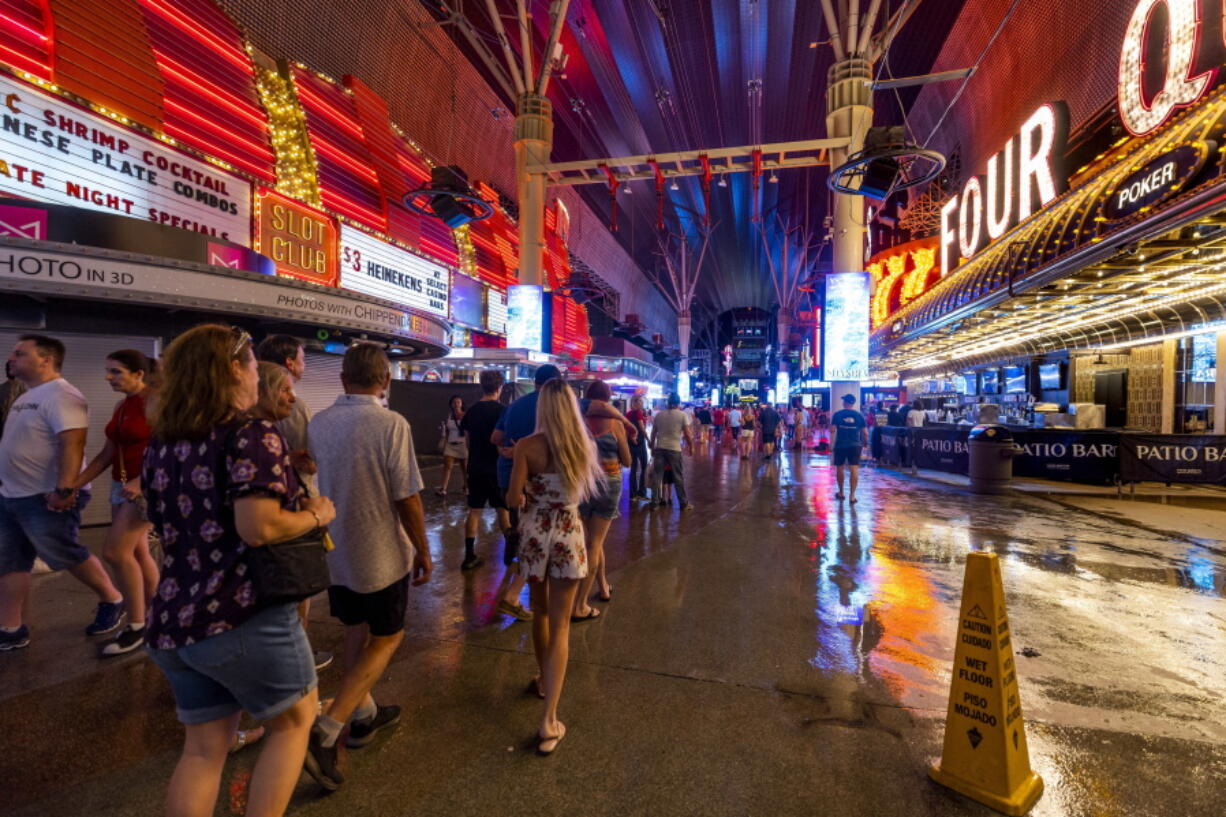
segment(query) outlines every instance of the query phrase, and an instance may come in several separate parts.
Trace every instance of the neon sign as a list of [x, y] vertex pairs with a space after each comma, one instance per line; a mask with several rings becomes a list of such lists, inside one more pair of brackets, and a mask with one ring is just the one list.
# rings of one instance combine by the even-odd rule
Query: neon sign
[[941, 207], [940, 252], [942, 274], [947, 275], [957, 264], [958, 260], [969, 260], [981, 250], [987, 241], [997, 239], [1009, 229], [1052, 201], [1068, 187], [1063, 165], [1068, 129], [1068, 113], [1064, 103], [1049, 103], [1039, 107], [1024, 123], [1016, 136], [1008, 140], [1004, 148], [988, 161], [984, 180], [974, 175], [967, 180], [960, 195], [952, 197]]

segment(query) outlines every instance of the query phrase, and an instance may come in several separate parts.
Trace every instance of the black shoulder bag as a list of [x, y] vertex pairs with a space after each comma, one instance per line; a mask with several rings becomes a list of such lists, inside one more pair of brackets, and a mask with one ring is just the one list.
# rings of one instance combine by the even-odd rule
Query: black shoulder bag
[[[261, 607], [290, 603], [296, 603], [326, 590], [331, 583], [325, 553], [333, 547], [326, 527], [318, 527], [293, 538], [260, 546], [247, 545], [247, 562]], [[305, 496], [307, 492], [306, 482], [300, 482]]]

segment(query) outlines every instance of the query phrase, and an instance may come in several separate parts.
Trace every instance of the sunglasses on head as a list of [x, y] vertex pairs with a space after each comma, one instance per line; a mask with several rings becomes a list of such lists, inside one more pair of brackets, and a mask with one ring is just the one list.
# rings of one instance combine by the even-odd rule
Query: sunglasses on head
[[240, 327], [235, 326], [231, 328], [231, 332], [235, 339], [235, 343], [232, 350], [232, 357], [237, 357], [244, 348], [252, 343], [252, 337], [248, 332]]

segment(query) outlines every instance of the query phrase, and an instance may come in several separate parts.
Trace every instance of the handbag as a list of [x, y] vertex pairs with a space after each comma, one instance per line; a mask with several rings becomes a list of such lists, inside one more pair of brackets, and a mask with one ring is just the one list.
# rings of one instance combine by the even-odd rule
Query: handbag
[[[247, 548], [247, 562], [261, 607], [300, 602], [325, 590], [332, 584], [325, 554], [334, 547], [326, 527], [317, 527], [302, 534], [283, 541]], [[309, 496], [306, 483], [302, 481], [303, 494]]]

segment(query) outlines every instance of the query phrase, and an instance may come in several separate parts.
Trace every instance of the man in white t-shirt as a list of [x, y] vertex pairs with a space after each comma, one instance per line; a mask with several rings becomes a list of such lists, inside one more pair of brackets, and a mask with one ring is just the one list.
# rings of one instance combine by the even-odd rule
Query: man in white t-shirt
[[740, 435], [743, 420], [743, 416], [739, 406], [735, 404], [728, 413], [727, 423], [729, 430], [729, 437], [735, 453], [738, 444], [737, 441]]
[[668, 400], [668, 409], [655, 415], [651, 431], [653, 496], [652, 507], [661, 505], [664, 471], [666, 466], [671, 469], [678, 500], [682, 511], [692, 509], [692, 505], [688, 503], [682, 454], [683, 444], [693, 451], [693, 442], [690, 430], [690, 418], [679, 408], [680, 400], [677, 394], [671, 394]]
[[94, 622], [86, 628], [86, 635], [98, 635], [116, 630], [123, 622], [122, 598], [97, 558], [78, 543], [81, 511], [89, 500], [88, 486], [78, 491], [71, 488], [83, 466], [88, 419], [87, 403], [81, 393], [59, 375], [66, 349], [60, 340], [40, 335], [22, 335], [8, 359], [14, 376], [28, 388], [13, 404], [5, 421], [5, 432], [0, 438], [0, 652], [29, 646], [29, 634], [22, 618], [31, 583], [31, 570], [37, 556], [54, 570], [67, 570], [98, 594], [99, 602]]

